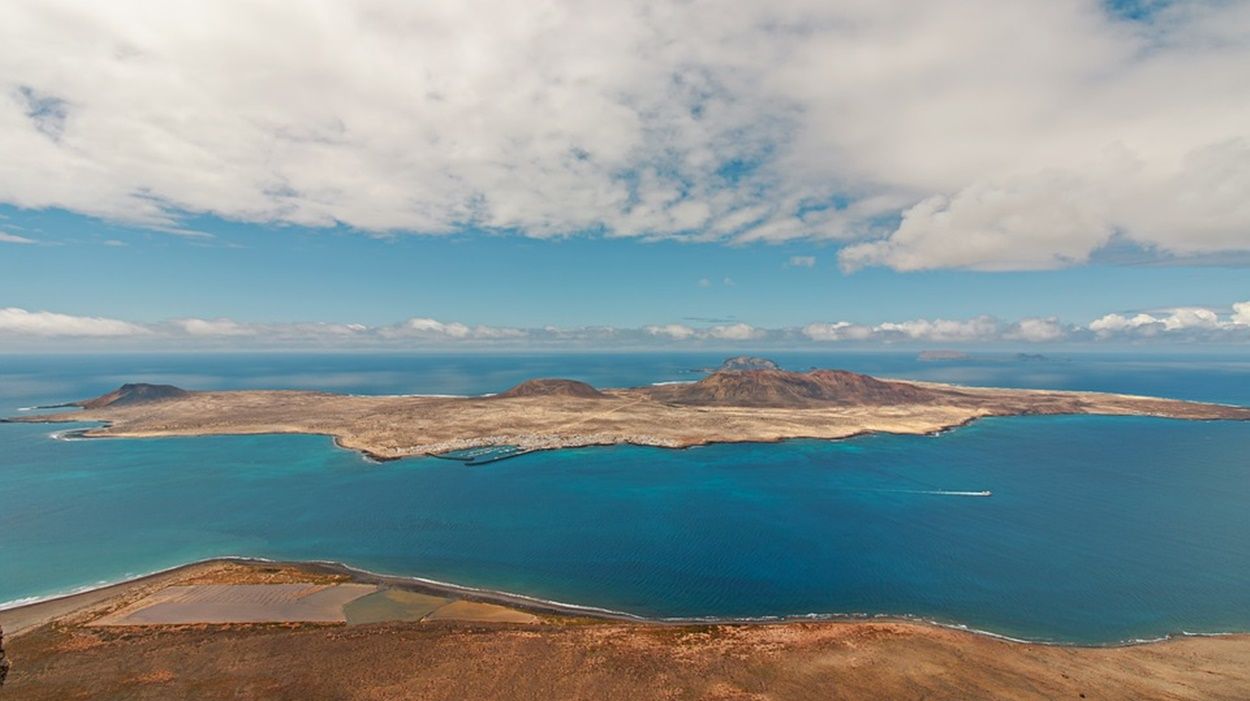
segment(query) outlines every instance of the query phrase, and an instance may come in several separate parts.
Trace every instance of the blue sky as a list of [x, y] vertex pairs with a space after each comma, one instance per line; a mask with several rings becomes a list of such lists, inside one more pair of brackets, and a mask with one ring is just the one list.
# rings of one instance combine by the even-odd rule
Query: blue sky
[[423, 5], [375, 0], [352, 7], [316, 0], [291, 5], [232, 2], [156, 9], [127, 0], [106, 5], [19, 0], [0, 8], [0, 337], [0, 350], [53, 347], [424, 346], [844, 345], [1241, 344], [1250, 341], [1250, 84], [1250, 2], [984, 2], [973, 12], [962, 2], [735, 2], [732, 12], [717, 3], [552, 3], [541, 10], [494, 0]]
[[504, 327], [595, 326], [638, 328], [651, 324], [682, 324], [695, 328], [740, 322], [761, 328], [801, 327], [813, 322], [842, 321], [870, 325], [886, 320], [1050, 317], [1080, 325], [1112, 312], [1155, 312], [1181, 306], [1220, 310], [1248, 296], [1244, 267], [1165, 265], [1089, 265], [1049, 271], [1002, 272], [936, 271], [900, 272], [881, 267], [846, 273], [837, 266], [835, 245], [809, 243], [735, 245], [579, 237], [545, 240], [478, 232], [436, 236], [403, 235], [370, 236], [348, 230], [234, 223], [206, 216], [189, 219], [186, 227], [209, 236], [189, 238], [60, 211], [32, 211], [2, 207], [5, 229], [37, 242], [3, 248], [0, 294], [7, 306], [150, 323], [189, 317], [266, 324], [317, 321], [381, 326], [420, 317]]
[[[902, 273], [879, 268], [843, 273], [836, 264], [836, 246], [807, 243], [726, 245], [579, 237], [551, 240], [474, 233], [442, 236], [392, 235], [381, 239], [347, 231], [239, 224], [201, 216], [187, 221], [188, 228], [213, 235], [212, 239], [190, 239], [58, 211], [25, 211], [3, 206], [4, 224], [39, 244], [4, 247], [0, 291], [6, 305], [154, 323], [174, 317], [228, 318], [250, 322], [325, 321], [379, 325], [417, 316], [503, 326], [576, 326], [601, 324], [624, 327], [723, 319], [770, 327], [842, 320], [860, 323], [937, 317], [960, 319], [986, 314], [1008, 319], [1051, 315], [1070, 322], [1087, 322], [1110, 312], [1145, 311], [1181, 306], [1225, 307], [1250, 295], [1246, 269], [1238, 267], [1140, 266], [1084, 266], [1054, 271], [1012, 272], [923, 271]], [[816, 258], [812, 267], [791, 265], [795, 256]]]

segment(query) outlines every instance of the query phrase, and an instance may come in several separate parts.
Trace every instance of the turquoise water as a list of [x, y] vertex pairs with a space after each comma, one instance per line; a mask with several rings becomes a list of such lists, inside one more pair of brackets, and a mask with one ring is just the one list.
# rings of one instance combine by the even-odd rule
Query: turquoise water
[[[677, 451], [631, 447], [581, 449], [535, 454], [475, 468], [429, 458], [374, 465], [318, 436], [280, 436], [64, 441], [49, 440], [50, 426], [0, 425], [0, 602], [51, 594], [216, 555], [336, 560], [372, 570], [419, 576], [651, 616], [751, 617], [819, 613], [910, 614], [1023, 638], [1076, 642], [1109, 642], [1175, 633], [1250, 630], [1250, 424], [1105, 417], [1019, 417], [987, 420], [937, 437], [873, 436], [842, 442], [724, 445]], [[395, 356], [0, 358], [0, 408], [97, 394], [128, 379], [171, 381], [194, 388], [295, 386], [378, 393], [496, 391], [525, 376], [560, 374], [605, 385], [686, 379], [715, 356]], [[1031, 377], [1033, 386], [1080, 386], [1250, 404], [1250, 364], [1235, 358], [1076, 357], [1047, 364], [992, 357], [935, 366], [903, 356], [784, 357], [788, 367], [823, 365], [930, 379]], [[991, 490], [990, 498], [939, 494]]]

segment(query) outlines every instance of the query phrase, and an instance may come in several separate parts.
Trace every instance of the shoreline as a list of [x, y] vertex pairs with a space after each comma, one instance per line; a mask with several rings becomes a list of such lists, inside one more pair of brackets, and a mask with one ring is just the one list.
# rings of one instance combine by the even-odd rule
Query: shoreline
[[[0, 423], [88, 423], [96, 426], [54, 431], [47, 436], [54, 440], [77, 440], [118, 439], [127, 440], [264, 436], [311, 436], [328, 438], [334, 449], [354, 453], [367, 463], [379, 465], [411, 459], [435, 459], [460, 462], [467, 467], [477, 467], [504, 460], [540, 453], [593, 448], [633, 447], [680, 451], [720, 445], [776, 445], [797, 441], [840, 442], [879, 436], [938, 438], [989, 419], [1044, 418], [1106, 418], [1179, 420], [1165, 415], [1135, 414], [990, 414], [971, 417], [923, 432], [915, 432], [866, 429], [839, 436], [796, 435], [771, 438], [718, 439], [680, 444], [665, 444], [630, 441], [571, 441], [566, 444], [524, 448], [519, 452], [497, 459], [475, 462], [446, 457], [441, 453], [427, 452], [398, 455], [382, 455], [365, 448], [346, 445], [341, 436], [331, 433], [306, 431], [206, 432], [92, 433], [97, 430], [111, 431], [114, 422], [104, 419], [64, 419], [53, 421], [15, 421], [0, 417]], [[1184, 420], [1198, 423], [1250, 421], [1242, 418], [1197, 418]], [[519, 447], [513, 444], [483, 443], [460, 447], [455, 450], [500, 447]]]
[[[1159, 644], [1181, 639], [1250, 636], [1250, 631], [1190, 632], [1181, 630], [1149, 638], [1134, 638], [1105, 642], [1078, 642], [1023, 638], [955, 623], [908, 614], [820, 613], [745, 617], [694, 616], [686, 617], [650, 617], [602, 607], [553, 600], [512, 592], [457, 584], [418, 576], [380, 573], [332, 560], [288, 560], [238, 555], [227, 555], [204, 558], [118, 580], [80, 587], [67, 592], [0, 602], [0, 619], [22, 621], [22, 614], [35, 619], [15, 627], [6, 622], [6, 637], [15, 638], [64, 616], [137, 586], [175, 576], [190, 569], [211, 564], [230, 564], [291, 566], [323, 574], [345, 575], [357, 582], [379, 584], [430, 595], [458, 597], [470, 601], [503, 605], [538, 614], [588, 618], [600, 621], [643, 625], [680, 627], [694, 625], [733, 626], [778, 625], [812, 623], [899, 623], [960, 632], [1019, 645], [1093, 650], [1126, 648]], [[54, 612], [39, 616], [39, 611], [47, 609]]]
[[[937, 438], [988, 419], [1038, 418], [1143, 418], [1175, 421], [1179, 419], [1167, 415], [1098, 413], [1051, 414], [988, 414], [969, 417], [922, 432], [864, 429], [838, 436], [792, 435], [769, 438], [713, 439], [672, 444], [622, 440], [583, 441], [571, 440], [558, 444], [524, 448], [518, 453], [502, 458], [477, 463], [444, 457], [443, 453], [426, 451], [397, 455], [382, 455], [363, 447], [345, 445], [343, 436], [326, 432], [291, 430], [271, 430], [236, 432], [224, 432], [211, 430], [190, 432], [172, 431], [135, 432], [113, 431], [114, 422], [106, 419], [76, 419], [70, 418], [42, 421], [13, 420], [0, 417], [0, 423], [45, 424], [86, 423], [95, 426], [55, 431], [47, 435], [53, 440], [142, 439], [265, 436], [312, 436], [329, 438], [334, 448], [356, 454], [369, 463], [379, 465], [403, 460], [432, 458], [462, 462], [472, 467], [531, 454], [588, 448], [636, 447], [678, 451], [720, 445], [776, 445], [796, 441], [840, 442], [875, 436], [908, 436]], [[520, 447], [511, 443], [463, 441], [467, 444], [454, 450], [500, 447]], [[1220, 422], [1245, 422], [1250, 420], [1242, 418], [1187, 418], [1182, 420], [1201, 423]]]

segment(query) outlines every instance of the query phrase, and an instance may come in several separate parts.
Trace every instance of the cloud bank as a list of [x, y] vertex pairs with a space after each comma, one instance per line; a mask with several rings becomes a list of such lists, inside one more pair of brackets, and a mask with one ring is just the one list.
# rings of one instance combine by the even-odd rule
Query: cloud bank
[[1109, 244], [1130, 245], [1162, 258], [1250, 250], [1250, 3], [1214, 1], [1152, 4], [1145, 17], [1119, 17], [1098, 0], [931, 0], [794, 0], [674, 3], [470, 0], [452, 3], [225, 0], [210, 3], [115, 1], [9, 0], [0, 10], [0, 201], [26, 208], [55, 207], [178, 233], [188, 213], [315, 227], [342, 225], [371, 233], [505, 232], [537, 237], [588, 235], [747, 243], [808, 239], [835, 242], [842, 267], [1037, 269], [1080, 264]]
[[45, 346], [75, 348], [84, 340], [92, 341], [92, 348], [115, 346], [215, 348], [519, 348], [772, 347], [800, 349], [843, 345], [864, 347], [950, 345], [1108, 344], [1169, 343], [1250, 344], [1250, 301], [1234, 303], [1226, 311], [1194, 306], [1148, 312], [1107, 314], [1084, 324], [1065, 323], [1055, 318], [1027, 318], [1009, 322], [986, 315], [967, 319], [917, 319], [866, 324], [845, 321], [812, 323], [801, 327], [763, 328], [741, 322], [692, 324], [672, 323], [629, 328], [603, 326], [522, 328], [482, 325], [415, 317], [394, 324], [375, 326], [352, 323], [299, 322], [291, 323], [250, 323], [227, 319], [183, 318], [148, 324], [9, 307], [0, 309], [0, 351]]
[[0, 336], [67, 337], [125, 337], [144, 336], [151, 333], [149, 329], [141, 325], [118, 320], [98, 317], [76, 316], [43, 311], [32, 312], [19, 308], [0, 308]]
[[24, 244], [29, 245], [38, 243], [34, 240], [26, 237], [0, 232], [0, 243]]

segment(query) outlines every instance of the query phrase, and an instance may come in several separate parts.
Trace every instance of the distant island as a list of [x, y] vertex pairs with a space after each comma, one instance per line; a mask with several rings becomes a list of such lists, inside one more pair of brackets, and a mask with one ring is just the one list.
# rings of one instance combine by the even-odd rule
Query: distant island
[[775, 362], [766, 358], [742, 355], [744, 356], [737, 356], [726, 359], [719, 367], [706, 369], [704, 370], [708, 372], [747, 371], [756, 370], [781, 370], [780, 366]]
[[463, 457], [459, 452], [506, 447], [508, 456], [536, 450], [597, 445], [628, 444], [674, 448], [725, 442], [768, 442], [794, 438], [839, 439], [865, 433], [931, 434], [989, 416], [1052, 414], [1144, 415], [1182, 419], [1250, 419], [1250, 408], [1177, 400], [1092, 392], [983, 388], [881, 379], [843, 370], [786, 371], [774, 368], [754, 369], [761, 359], [733, 358], [726, 365], [753, 369], [720, 369], [697, 382], [602, 390], [580, 381], [564, 379], [531, 379], [499, 394], [475, 397], [364, 396], [305, 391], [189, 391], [166, 385], [128, 384], [103, 396], [66, 404], [81, 410], [8, 419], [17, 423], [102, 421], [103, 426], [80, 432], [85, 437], [126, 437], [284, 433], [329, 435], [341, 446], [380, 460], [427, 455]]

